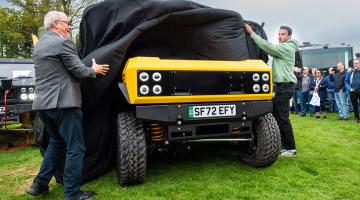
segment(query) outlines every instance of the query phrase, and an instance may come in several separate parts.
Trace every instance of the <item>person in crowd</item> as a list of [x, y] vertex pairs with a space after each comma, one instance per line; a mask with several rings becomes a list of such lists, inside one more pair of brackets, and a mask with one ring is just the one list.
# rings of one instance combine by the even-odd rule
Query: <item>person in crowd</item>
[[346, 84], [346, 88], [349, 89], [350, 93], [350, 97], [353, 108], [354, 116], [354, 120], [358, 123], [360, 123], [359, 112], [360, 92], [360, 58], [358, 58], [354, 60], [354, 69], [346, 75], [345, 84]]
[[337, 66], [337, 71], [333, 70], [336, 72], [332, 74], [330, 74], [330, 78], [334, 83], [334, 87], [335, 99], [337, 106], [339, 110], [339, 120], [348, 120], [349, 118], [349, 112], [348, 107], [346, 102], [346, 98], [345, 77], [345, 73], [344, 64], [342, 63], [338, 63]]
[[327, 92], [327, 100], [329, 108], [329, 112], [331, 113], [334, 112], [338, 112], [338, 110], [336, 104], [334, 100], [334, 83], [330, 78], [330, 74], [334, 74], [333, 67], [329, 67], [328, 70], [328, 74], [325, 78], [325, 79], [327, 82], [327, 87], [328, 85]]
[[326, 112], [326, 106], [327, 90], [326, 90], [328, 87], [326, 79], [324, 78], [321, 70], [317, 69], [315, 72], [315, 78], [311, 84], [310, 87], [314, 92], [317, 92], [320, 98], [320, 106], [315, 106], [315, 110], [317, 113], [315, 118], [318, 119], [320, 119], [322, 113], [324, 119], [327, 119]]
[[[350, 93], [350, 89], [348, 88], [344, 89], [346, 90], [345, 96], [346, 98], [346, 102], [348, 107], [349, 113], [353, 112], [353, 107], [351, 102]], [[353, 69], [352, 68], [348, 68], [348, 70], [346, 72], [345, 78], [346, 80], [346, 76], [351, 73]], [[346, 86], [346, 83], [345, 84]]]
[[258, 47], [266, 52], [273, 57], [272, 65], [273, 75], [273, 82], [275, 86], [274, 90], [275, 94], [273, 101], [273, 113], [275, 118], [278, 123], [280, 130], [283, 149], [280, 156], [296, 156], [296, 149], [295, 140], [291, 123], [289, 118], [290, 102], [294, 92], [294, 88], [297, 81], [294, 72], [293, 74], [295, 63], [295, 52], [297, 51], [299, 44], [296, 40], [292, 39], [292, 29], [287, 26], [281, 26], [278, 35], [279, 44], [273, 44], [263, 39], [253, 31], [250, 25], [244, 24], [245, 31], [247, 32]]
[[311, 71], [311, 76], [312, 74], [315, 78], [315, 73], [317, 69], [318, 68], [312, 68]]
[[297, 83], [295, 85], [295, 89], [293, 97], [292, 96], [293, 101], [293, 105], [292, 106], [294, 115], [295, 114], [299, 114], [297, 113], [301, 110], [300, 107], [299, 102], [301, 102], [301, 92], [300, 87], [301, 89], [301, 77], [302, 73], [301, 68], [295, 67], [294, 68], [294, 73], [297, 79]]
[[309, 73], [309, 68], [305, 66], [304, 68], [303, 66], [302, 75], [300, 76], [301, 82], [300, 88], [301, 94], [301, 117], [305, 117], [309, 106], [310, 98], [310, 84], [313, 82], [314, 78]]
[[69, 39], [71, 30], [69, 19], [64, 12], [50, 11], [45, 15], [44, 22], [44, 27], [48, 30], [36, 44], [33, 50], [33, 56], [36, 82], [35, 93], [36, 97], [33, 102], [33, 109], [37, 111], [44, 124], [44, 129], [49, 137], [49, 143], [44, 155], [40, 170], [27, 192], [29, 194], [36, 196], [47, 193], [49, 189], [48, 185], [55, 172], [57, 166], [65, 154], [65, 163], [63, 176], [64, 196], [64, 200], [81, 200], [90, 199], [96, 194], [92, 191], [82, 192], [80, 188], [82, 184], [82, 179], [83, 159], [86, 151], [82, 120], [81, 102], [80, 79], [85, 78], [95, 78], [99, 75], [105, 75], [109, 69], [108, 65], [98, 65], [93, 58], [92, 67], [88, 67], [83, 64], [78, 55], [74, 43]]
[[[314, 106], [309, 103], [308, 105], [308, 109], [310, 116], [310, 117], [314, 117], [315, 110], [315, 106]], [[311, 71], [312, 72], [308, 75], [314, 80], [315, 80], [315, 73], [317, 69], [316, 68], [312, 68]], [[314, 88], [310, 88], [309, 95], [309, 102], [310, 102], [313, 96], [314, 90]]]

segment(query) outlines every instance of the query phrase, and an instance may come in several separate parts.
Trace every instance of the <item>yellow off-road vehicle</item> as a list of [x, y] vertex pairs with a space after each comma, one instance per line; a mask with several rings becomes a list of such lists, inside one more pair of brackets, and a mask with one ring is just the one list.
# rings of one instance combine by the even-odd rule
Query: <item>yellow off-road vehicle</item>
[[128, 60], [122, 74], [122, 81], [119, 86], [130, 107], [129, 111], [119, 113], [117, 123], [118, 136], [117, 175], [119, 183], [123, 185], [129, 185], [143, 182], [146, 169], [146, 155], [149, 150], [171, 145], [177, 142], [191, 142], [226, 141], [239, 143], [240, 158], [246, 163], [255, 167], [263, 167], [271, 165], [277, 159], [281, 145], [280, 138], [280, 133], [277, 123], [272, 115], [272, 94], [271, 69], [261, 60], [227, 61], [182, 60], [160, 59], [155, 57], [136, 57]]

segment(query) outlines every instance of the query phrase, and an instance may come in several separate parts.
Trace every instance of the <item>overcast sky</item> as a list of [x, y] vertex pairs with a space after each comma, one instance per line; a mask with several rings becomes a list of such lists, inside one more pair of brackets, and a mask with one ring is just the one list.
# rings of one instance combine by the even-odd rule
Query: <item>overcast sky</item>
[[[215, 8], [219, 8], [233, 10], [241, 14], [244, 19], [254, 21], [260, 23], [265, 21], [265, 29], [270, 41], [277, 42], [277, 34], [279, 26], [283, 25], [287, 25], [293, 28], [294, 34], [294, 38], [301, 42], [307, 42], [323, 44], [337, 44], [344, 43], [353, 45], [355, 48], [355, 52], [360, 52], [360, 0], [303, 0], [299, 1], [291, 0], [246, 0], [242, 1], [238, 0], [194, 0], [196, 2], [210, 6]], [[5, 0], [0, 0], [0, 5], [8, 5]]]
[[241, 14], [244, 19], [260, 23], [265, 21], [265, 29], [270, 41], [277, 42], [277, 38], [278, 28], [282, 25], [289, 25], [293, 30], [294, 34], [294, 38], [301, 42], [307, 42], [322, 44], [335, 44], [346, 43], [354, 46], [354, 52], [360, 52], [360, 0], [303, 0], [299, 1], [291, 0], [246, 0], [242, 1], [238, 0], [196, 0], [196, 2], [210, 6], [215, 8], [219, 8], [233, 10]]

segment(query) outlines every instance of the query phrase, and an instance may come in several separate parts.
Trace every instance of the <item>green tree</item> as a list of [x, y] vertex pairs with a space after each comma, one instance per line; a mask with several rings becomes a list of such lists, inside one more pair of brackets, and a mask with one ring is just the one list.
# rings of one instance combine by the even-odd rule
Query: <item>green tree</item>
[[43, 26], [43, 18], [48, 11], [53, 10], [61, 11], [67, 14], [75, 28], [74, 32], [77, 32], [78, 25], [80, 22], [82, 13], [85, 7], [97, 1], [95, 0], [8, 0], [13, 6], [10, 8], [6, 8], [0, 7], [0, 15], [1, 19], [0, 26], [0, 57], [31, 57], [32, 43], [31, 38], [31, 34], [37, 34], [39, 28]]
[[25, 36], [22, 34], [21, 29], [22, 23], [21, 12], [17, 11], [13, 9], [5, 8], [0, 8], [0, 20], [1, 18], [0, 25], [0, 57], [29, 57], [29, 51], [26, 49], [24, 44], [27, 42]]

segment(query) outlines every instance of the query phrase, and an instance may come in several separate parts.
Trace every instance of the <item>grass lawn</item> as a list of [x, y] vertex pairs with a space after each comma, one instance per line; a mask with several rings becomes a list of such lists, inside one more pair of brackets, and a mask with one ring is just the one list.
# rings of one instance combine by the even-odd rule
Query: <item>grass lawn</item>
[[[298, 154], [297, 158], [280, 158], [269, 168], [255, 169], [244, 164], [238, 160], [235, 147], [230, 145], [218, 145], [196, 146], [189, 152], [174, 156], [156, 157], [149, 161], [145, 182], [141, 186], [123, 187], [118, 185], [115, 176], [115, 171], [111, 171], [102, 177], [83, 186], [83, 190], [93, 190], [97, 192], [97, 199], [182, 199], [186, 200], [191, 199], [302, 199], [360, 199], [360, 124], [350, 121], [337, 121], [335, 115], [330, 115], [328, 120], [316, 120], [309, 117], [303, 118], [293, 115], [291, 116], [297, 144]], [[0, 199], [62, 199], [63, 188], [53, 181], [50, 186], [50, 193], [42, 197], [34, 198], [25, 194], [25, 190], [31, 183], [37, 171], [41, 161], [40, 154], [36, 148], [32, 147], [8, 152], [0, 152]]]

